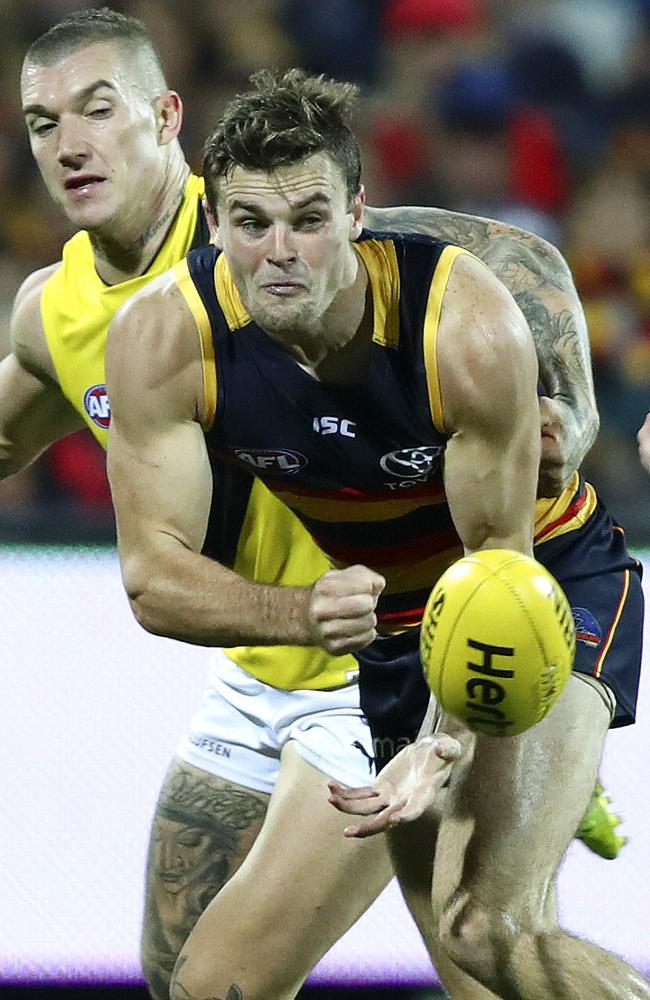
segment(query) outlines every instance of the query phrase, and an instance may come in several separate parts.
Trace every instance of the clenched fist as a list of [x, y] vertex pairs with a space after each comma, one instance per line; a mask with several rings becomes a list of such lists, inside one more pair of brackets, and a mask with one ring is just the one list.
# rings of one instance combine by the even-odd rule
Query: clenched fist
[[338, 655], [356, 651], [366, 646], [375, 639], [377, 619], [375, 609], [378, 598], [385, 586], [384, 578], [361, 564], [341, 570], [331, 570], [320, 577], [312, 587], [308, 611], [308, 619], [313, 644], [321, 647], [331, 654]]

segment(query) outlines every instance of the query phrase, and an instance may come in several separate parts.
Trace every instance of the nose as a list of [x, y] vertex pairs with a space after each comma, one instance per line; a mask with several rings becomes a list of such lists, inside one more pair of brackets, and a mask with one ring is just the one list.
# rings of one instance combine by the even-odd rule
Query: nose
[[267, 249], [267, 259], [277, 266], [283, 267], [294, 262], [297, 256], [290, 227], [286, 225], [278, 225], [270, 227], [268, 237], [269, 241]]
[[85, 163], [89, 156], [90, 152], [84, 133], [84, 126], [77, 116], [71, 115], [62, 115], [59, 121], [58, 130], [58, 159], [61, 164], [68, 167], [77, 168]]

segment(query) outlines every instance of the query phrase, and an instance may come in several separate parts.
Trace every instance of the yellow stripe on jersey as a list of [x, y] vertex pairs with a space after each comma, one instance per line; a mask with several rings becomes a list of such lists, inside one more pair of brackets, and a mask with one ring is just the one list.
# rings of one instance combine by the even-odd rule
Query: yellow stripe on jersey
[[378, 566], [373, 568], [388, 579], [384, 592], [385, 595], [404, 593], [425, 588], [431, 588], [432, 582], [436, 580], [457, 560], [463, 556], [463, 546], [459, 542], [458, 546], [450, 547], [432, 555], [427, 559], [420, 562], [414, 567], [405, 567], [396, 569], [393, 565], [383, 569]]
[[423, 337], [424, 360], [426, 372], [430, 409], [434, 426], [442, 433], [447, 433], [444, 424], [443, 408], [439, 380], [437, 360], [437, 339], [444, 295], [453, 264], [460, 254], [472, 256], [467, 250], [456, 246], [446, 246], [442, 252], [435, 270], [429, 291]]
[[623, 582], [621, 590], [621, 594], [615, 615], [597, 662], [594, 672], [594, 677], [600, 677], [605, 659], [611, 647], [625, 604], [629, 590], [630, 580], [630, 571], [626, 569], [623, 575]]
[[597, 506], [597, 497], [594, 489], [589, 482], [584, 484], [584, 494], [575, 505], [575, 512], [570, 511], [580, 484], [580, 476], [576, 471], [565, 489], [558, 497], [537, 499], [535, 509], [535, 540], [540, 544], [582, 527], [590, 518]]
[[[309, 586], [332, 566], [326, 556], [318, 549], [302, 524], [265, 486], [259, 479], [255, 479], [239, 539], [233, 569], [258, 583], [280, 583], [284, 586]], [[328, 689], [349, 683], [358, 674], [358, 663], [351, 654], [333, 658], [320, 648], [275, 646], [271, 647], [236, 647], [228, 650], [228, 655], [245, 669], [264, 682], [284, 690], [305, 689]], [[218, 496], [219, 484], [217, 479], [215, 488]]]
[[215, 267], [215, 287], [218, 300], [226, 321], [231, 331], [242, 328], [250, 322], [250, 317], [243, 304], [232, 277], [225, 255], [221, 253], [217, 259]]
[[205, 414], [202, 426], [207, 431], [212, 425], [216, 416], [217, 398], [217, 376], [216, 361], [212, 336], [212, 330], [210, 320], [202, 299], [190, 274], [186, 258], [174, 266], [173, 270], [178, 287], [184, 298], [194, 318], [198, 330], [201, 350]]
[[282, 501], [305, 517], [325, 521], [384, 521], [389, 517], [401, 517], [425, 506], [446, 503], [446, 498], [442, 490], [438, 496], [429, 496], [410, 499], [407, 495], [400, 494], [389, 500], [385, 498], [374, 500], [338, 500], [334, 497], [323, 496], [319, 497], [302, 495], [280, 488], [276, 489], [274, 484], [274, 493]]
[[399, 340], [400, 273], [394, 243], [389, 240], [374, 240], [371, 239], [352, 244], [365, 265], [372, 291], [373, 305], [373, 341], [385, 347], [397, 347]]

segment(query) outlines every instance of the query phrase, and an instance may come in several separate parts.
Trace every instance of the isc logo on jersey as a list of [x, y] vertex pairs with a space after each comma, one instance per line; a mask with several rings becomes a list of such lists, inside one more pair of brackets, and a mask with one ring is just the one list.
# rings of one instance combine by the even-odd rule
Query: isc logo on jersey
[[274, 474], [293, 475], [307, 464], [307, 458], [301, 453], [287, 450], [265, 449], [252, 450], [240, 448], [233, 449], [236, 457], [249, 466], [261, 472], [265, 471]]
[[87, 389], [83, 398], [83, 404], [86, 411], [93, 422], [101, 428], [108, 429], [110, 422], [110, 405], [105, 384], [96, 384]]

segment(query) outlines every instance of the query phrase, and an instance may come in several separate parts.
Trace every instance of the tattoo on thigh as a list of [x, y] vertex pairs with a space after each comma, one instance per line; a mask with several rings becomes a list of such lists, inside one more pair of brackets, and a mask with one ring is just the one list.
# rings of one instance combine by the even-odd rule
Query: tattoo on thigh
[[173, 1000], [245, 1000], [244, 995], [237, 985], [233, 984], [229, 987], [224, 999], [215, 996], [207, 997], [201, 997], [190, 992], [186, 987], [179, 983], [177, 977], [187, 959], [187, 955], [180, 955], [174, 973], [170, 987], [170, 995]]
[[[148, 869], [143, 942], [143, 960], [145, 975], [156, 997], [167, 997], [171, 974], [176, 958], [198, 918], [231, 875], [254, 840], [266, 810], [266, 796], [202, 776], [181, 765], [174, 767], [163, 785], [152, 830]], [[226, 1000], [235, 1000], [242, 994], [229, 992]]]

